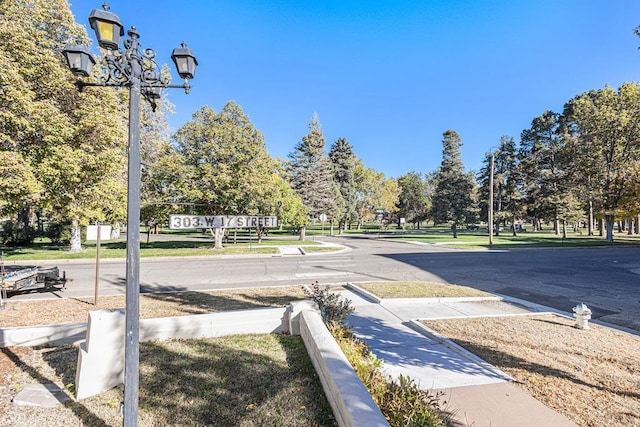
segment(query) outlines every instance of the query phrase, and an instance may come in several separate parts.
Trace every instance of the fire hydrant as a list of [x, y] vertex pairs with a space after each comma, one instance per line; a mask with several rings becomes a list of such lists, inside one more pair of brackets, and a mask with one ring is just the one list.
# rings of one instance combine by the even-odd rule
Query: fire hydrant
[[576, 322], [574, 326], [579, 329], [589, 329], [588, 321], [591, 317], [592, 312], [584, 303], [580, 303], [573, 308], [574, 316], [576, 318]]

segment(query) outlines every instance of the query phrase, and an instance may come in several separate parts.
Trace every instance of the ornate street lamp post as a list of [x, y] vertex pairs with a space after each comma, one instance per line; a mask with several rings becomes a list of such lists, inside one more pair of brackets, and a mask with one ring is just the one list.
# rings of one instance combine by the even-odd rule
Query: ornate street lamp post
[[[77, 86], [81, 90], [86, 86], [103, 86], [128, 87], [130, 92], [129, 115], [128, 178], [126, 285], [125, 354], [125, 376], [123, 426], [136, 426], [138, 419], [139, 343], [139, 261], [140, 225], [140, 100], [142, 95], [154, 109], [163, 88], [183, 88], [187, 94], [191, 87], [188, 81], [194, 77], [197, 60], [185, 44], [173, 50], [172, 57], [180, 76], [185, 82], [181, 85], [170, 85], [167, 77], [162, 75], [154, 60], [155, 52], [151, 49], [142, 50], [138, 40], [140, 35], [133, 26], [127, 33], [130, 38], [123, 40], [124, 49], [120, 49], [120, 37], [124, 35], [123, 27], [118, 16], [111, 12], [105, 1], [102, 10], [94, 9], [89, 16], [89, 22], [96, 35], [100, 47], [107, 50], [101, 61], [102, 71], [96, 82], [77, 81]], [[63, 52], [70, 69], [79, 77], [89, 77], [96, 62], [87, 47], [67, 45]]]

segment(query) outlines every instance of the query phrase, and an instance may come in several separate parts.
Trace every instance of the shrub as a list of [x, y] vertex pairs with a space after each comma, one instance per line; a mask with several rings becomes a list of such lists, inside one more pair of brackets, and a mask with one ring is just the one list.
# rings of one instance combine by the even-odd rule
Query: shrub
[[61, 246], [70, 244], [71, 239], [71, 235], [70, 224], [68, 223], [53, 222], [48, 225], [46, 235], [51, 241], [53, 245]]
[[30, 227], [25, 227], [19, 222], [9, 220], [3, 223], [0, 232], [0, 241], [7, 246], [24, 246], [32, 244], [35, 240], [36, 234], [35, 230]]
[[350, 300], [341, 298], [338, 294], [331, 292], [327, 286], [320, 287], [317, 281], [309, 287], [311, 289], [305, 289], [305, 293], [317, 303], [321, 313], [323, 320], [326, 324], [336, 323], [337, 324], [342, 325], [347, 316], [354, 311]]

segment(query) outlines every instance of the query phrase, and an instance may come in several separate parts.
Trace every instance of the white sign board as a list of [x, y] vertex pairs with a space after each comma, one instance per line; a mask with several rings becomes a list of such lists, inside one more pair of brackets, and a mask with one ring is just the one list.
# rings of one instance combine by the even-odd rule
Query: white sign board
[[[103, 241], [110, 240], [111, 232], [111, 225], [100, 225], [100, 240]], [[98, 226], [94, 225], [89, 225], [87, 228], [86, 239], [87, 241], [92, 240], [97, 240], [97, 236], [98, 236], [97, 232]]]
[[231, 216], [206, 216], [184, 215], [170, 215], [169, 222], [169, 229], [176, 229], [213, 228], [251, 228], [264, 227], [266, 228], [279, 226], [277, 216], [249, 216], [245, 215]]

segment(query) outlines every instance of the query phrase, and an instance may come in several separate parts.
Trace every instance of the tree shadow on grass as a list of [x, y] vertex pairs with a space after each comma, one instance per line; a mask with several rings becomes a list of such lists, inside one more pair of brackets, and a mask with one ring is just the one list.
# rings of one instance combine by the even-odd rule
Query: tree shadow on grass
[[[44, 361], [51, 366], [60, 377], [64, 384], [73, 384], [75, 377], [75, 373], [78, 349], [75, 347], [67, 346], [45, 351], [42, 355]], [[9, 348], [1, 348], [0, 351], [20, 369], [28, 374], [39, 384], [52, 384], [56, 382], [53, 378], [49, 378], [41, 373], [39, 369], [23, 359], [25, 357], [31, 357], [31, 352], [26, 356], [21, 356], [15, 353]], [[83, 425], [87, 425], [99, 427], [109, 425], [101, 417], [94, 413], [86, 406], [79, 402], [73, 401], [69, 401], [63, 404], [65, 407], [70, 409], [76, 415]], [[49, 408], [32, 408], [35, 417], [41, 412], [45, 419], [49, 411], [56, 410]], [[34, 426], [36, 422], [34, 418]]]
[[268, 425], [333, 426], [333, 419], [317, 378], [305, 366], [310, 363], [299, 337], [272, 335], [249, 335], [222, 338], [185, 341], [172, 341], [164, 343], [144, 343], [140, 349], [141, 369], [140, 395], [141, 415], [145, 422], [160, 425]]
[[621, 396], [625, 396], [634, 399], [640, 399], [640, 393], [627, 391], [585, 381], [564, 370], [551, 367], [528, 360], [522, 358], [509, 353], [468, 341], [456, 339], [454, 342], [491, 364], [502, 369], [516, 369], [539, 374], [546, 377], [551, 376], [569, 381], [577, 385], [595, 389], [608, 393], [612, 393]]

